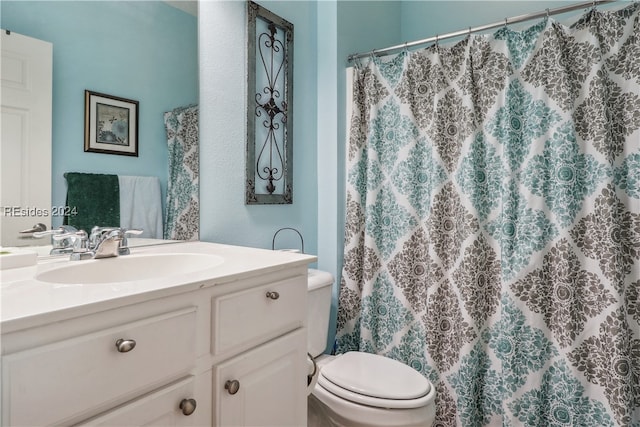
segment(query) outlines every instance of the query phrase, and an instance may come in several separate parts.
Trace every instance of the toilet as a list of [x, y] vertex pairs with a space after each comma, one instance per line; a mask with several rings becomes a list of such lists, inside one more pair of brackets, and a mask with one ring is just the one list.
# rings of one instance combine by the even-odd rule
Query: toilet
[[361, 352], [350, 352], [337, 356], [322, 355], [325, 348], [328, 333], [333, 277], [330, 273], [309, 269], [308, 278], [308, 352], [314, 359], [310, 361], [310, 371], [308, 409], [308, 427], [330, 426], [341, 427], [404, 427], [431, 426], [435, 418], [435, 387], [422, 375], [407, 365], [387, 357]]

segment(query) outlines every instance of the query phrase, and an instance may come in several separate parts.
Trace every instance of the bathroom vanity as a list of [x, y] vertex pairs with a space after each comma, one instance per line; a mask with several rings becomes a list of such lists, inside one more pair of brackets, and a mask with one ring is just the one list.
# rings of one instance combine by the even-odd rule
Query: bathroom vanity
[[72, 262], [60, 257], [40, 261], [34, 266], [3, 270], [1, 279], [2, 425], [172, 425], [209, 426], [262, 425], [297, 426], [306, 425], [306, 326], [307, 264], [316, 260], [313, 256], [199, 242], [190, 242], [132, 249], [131, 255], [105, 259]]

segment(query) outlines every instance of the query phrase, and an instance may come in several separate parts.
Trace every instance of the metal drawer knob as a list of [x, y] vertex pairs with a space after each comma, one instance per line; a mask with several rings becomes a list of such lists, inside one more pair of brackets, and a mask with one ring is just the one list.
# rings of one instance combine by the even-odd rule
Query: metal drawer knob
[[180, 403], [179, 407], [183, 414], [183, 415], [188, 416], [192, 414], [195, 410], [197, 405], [197, 403], [195, 399], [183, 399]]
[[239, 390], [240, 386], [240, 384], [238, 380], [227, 380], [224, 387], [228, 392], [228, 393], [232, 395], [236, 394]]
[[273, 300], [277, 300], [279, 297], [279, 293], [274, 291], [270, 291], [266, 293], [266, 297]]
[[115, 344], [118, 351], [118, 352], [125, 353], [130, 351], [134, 349], [136, 345], [136, 341], [134, 340], [130, 340], [118, 339]]

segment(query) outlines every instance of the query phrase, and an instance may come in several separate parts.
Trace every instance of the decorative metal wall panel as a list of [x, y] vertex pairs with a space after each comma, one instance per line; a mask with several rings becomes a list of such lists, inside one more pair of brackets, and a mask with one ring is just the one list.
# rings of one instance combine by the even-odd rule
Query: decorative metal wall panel
[[247, 5], [248, 24], [247, 29], [248, 50], [247, 61], [248, 82], [246, 170], [246, 204], [291, 204], [293, 187], [293, 118], [292, 114], [293, 88], [293, 25], [256, 3], [249, 1]]

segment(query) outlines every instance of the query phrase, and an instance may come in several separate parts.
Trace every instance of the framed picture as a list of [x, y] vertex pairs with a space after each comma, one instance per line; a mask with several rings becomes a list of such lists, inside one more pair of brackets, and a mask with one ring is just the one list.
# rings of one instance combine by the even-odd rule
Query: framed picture
[[138, 115], [139, 105], [138, 101], [122, 98], [85, 90], [85, 139], [84, 152], [92, 152], [133, 156], [138, 156]]
[[293, 76], [294, 28], [293, 24], [254, 2], [247, 1], [247, 128], [245, 167], [245, 204], [293, 204]]

